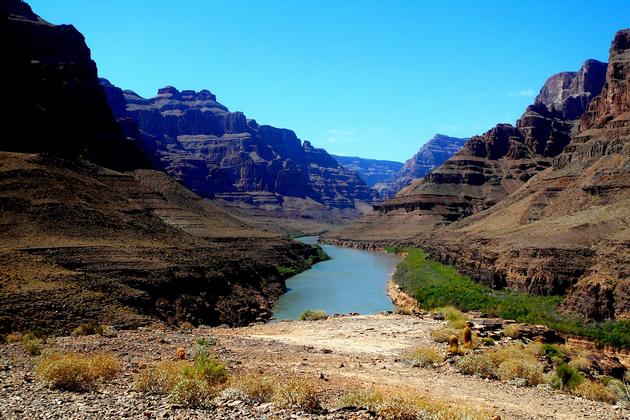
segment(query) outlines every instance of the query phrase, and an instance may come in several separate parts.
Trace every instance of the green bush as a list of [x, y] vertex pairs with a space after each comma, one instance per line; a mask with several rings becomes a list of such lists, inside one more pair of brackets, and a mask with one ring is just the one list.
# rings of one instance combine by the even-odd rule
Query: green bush
[[299, 320], [308, 321], [312, 321], [325, 319], [329, 318], [325, 311], [319, 310], [306, 310], [299, 316]]
[[195, 358], [193, 366], [184, 366], [182, 373], [184, 377], [204, 380], [209, 386], [213, 386], [227, 382], [228, 374], [225, 365], [213, 357], [206, 354], [200, 353]]
[[477, 310], [506, 319], [514, 319], [520, 323], [541, 324], [561, 332], [583, 336], [593, 340], [598, 345], [608, 345], [620, 348], [630, 348], [630, 320], [623, 320], [587, 323], [559, 311], [558, 307], [562, 300], [560, 296], [533, 296], [523, 293], [506, 290], [495, 290], [475, 282], [468, 277], [460, 274], [454, 268], [427, 259], [425, 253], [418, 249], [406, 249], [407, 257], [398, 264], [394, 279], [404, 292], [416, 298], [420, 305], [427, 309], [432, 309], [447, 306], [453, 306], [463, 311]]
[[286, 278], [296, 275], [297, 273], [295, 269], [291, 267], [279, 266], [276, 267], [276, 268], [278, 272], [281, 277]]
[[563, 389], [568, 389], [570, 390], [581, 384], [584, 378], [583, 375], [574, 368], [566, 363], [562, 363], [556, 367], [555, 372], [555, 376], [558, 380], [557, 384]]

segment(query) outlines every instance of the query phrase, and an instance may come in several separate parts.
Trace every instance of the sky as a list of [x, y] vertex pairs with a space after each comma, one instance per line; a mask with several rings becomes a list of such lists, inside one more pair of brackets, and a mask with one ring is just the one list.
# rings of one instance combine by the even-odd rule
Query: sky
[[291, 0], [133, 0], [86, 1], [82, 0], [29, 0], [34, 12], [54, 24], [71, 23], [84, 35], [101, 76], [124, 89], [130, 89], [145, 97], [153, 97], [162, 86], [171, 85], [180, 89], [209, 90], [232, 111], [241, 111], [259, 123], [293, 129], [300, 138], [335, 154], [404, 161], [437, 132], [462, 138], [482, 133], [500, 122], [514, 123], [541, 88], [546, 78], [557, 72], [578, 70], [584, 59], [592, 58], [607, 62], [609, 45], [616, 30], [630, 26], [630, 0], [576, 1], [557, 0], [533, 1]]

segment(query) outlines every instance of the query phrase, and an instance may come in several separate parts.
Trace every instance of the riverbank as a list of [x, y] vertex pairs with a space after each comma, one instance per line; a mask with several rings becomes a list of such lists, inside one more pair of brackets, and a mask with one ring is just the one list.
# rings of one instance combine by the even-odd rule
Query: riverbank
[[[311, 322], [289, 321], [238, 328], [197, 328], [188, 332], [149, 328], [119, 332], [116, 337], [89, 336], [83, 337], [61, 337], [46, 345], [51, 349], [84, 353], [103, 352], [117, 357], [121, 363], [120, 372], [112, 379], [87, 392], [80, 393], [47, 388], [34, 373], [34, 367], [40, 358], [28, 356], [20, 343], [0, 344], [0, 383], [0, 417], [10, 419], [37, 418], [46, 413], [51, 418], [101, 418], [105, 417], [158, 418], [208, 418], [212, 419], [265, 418], [344, 419], [376, 418], [375, 414], [363, 408], [339, 407], [344, 396], [353, 391], [378, 389], [389, 395], [413, 395], [416, 399], [433, 402], [451, 410], [451, 415], [440, 418], [457, 418], [453, 413], [481, 413], [471, 418], [532, 419], [553, 418], [623, 419], [630, 415], [630, 411], [620, 405], [591, 401], [549, 389], [523, 386], [461, 374], [456, 366], [448, 361], [424, 368], [405, 362], [405, 355], [411, 349], [428, 346], [443, 354], [445, 345], [432, 341], [431, 331], [445, 326], [447, 322], [428, 318], [382, 314], [369, 316], [344, 316]], [[201, 338], [211, 343], [207, 349], [227, 366], [230, 376], [235, 377], [254, 371], [268, 377], [301, 378], [315, 389], [323, 410], [309, 413], [303, 409], [282, 407], [279, 402], [256, 402], [237, 392], [226, 392], [206, 408], [190, 408], [172, 402], [168, 395], [146, 394], [136, 389], [133, 382], [142, 372], [160, 362], [177, 360], [176, 349], [185, 348], [185, 359], [190, 362]]]

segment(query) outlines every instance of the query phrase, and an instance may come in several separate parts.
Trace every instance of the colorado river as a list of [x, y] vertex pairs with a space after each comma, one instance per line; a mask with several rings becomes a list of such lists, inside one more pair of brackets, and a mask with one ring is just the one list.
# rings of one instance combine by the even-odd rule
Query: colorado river
[[[400, 257], [390, 254], [338, 247], [324, 244], [322, 248], [332, 259], [315, 265], [310, 269], [286, 280], [287, 292], [281, 296], [273, 309], [274, 316], [278, 319], [297, 319], [302, 312], [307, 309], [324, 310], [329, 314], [355, 312], [362, 314], [372, 314], [380, 311], [393, 310], [393, 305], [387, 294], [387, 282], [396, 265], [400, 261]], [[312, 244], [317, 243], [317, 237], [297, 238], [302, 242]]]

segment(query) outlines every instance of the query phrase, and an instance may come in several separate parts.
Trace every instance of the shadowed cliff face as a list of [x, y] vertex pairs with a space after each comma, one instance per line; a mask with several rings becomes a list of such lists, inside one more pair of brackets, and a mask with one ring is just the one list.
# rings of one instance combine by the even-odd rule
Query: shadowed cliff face
[[108, 107], [104, 93], [98, 82], [96, 64], [90, 59], [90, 51], [86, 45], [83, 37], [72, 25], [52, 25], [34, 14], [28, 4], [15, 0], [3, 0], [0, 4], [0, 33], [2, 37], [3, 77], [6, 82], [3, 88], [3, 100], [8, 105], [3, 112], [3, 118], [11, 122], [3, 127], [0, 149], [22, 152], [46, 152], [64, 156], [75, 156], [80, 154], [98, 163], [117, 169], [131, 169], [139, 167], [146, 167], [147, 163], [133, 142], [126, 142]]
[[397, 173], [404, 165], [399, 162], [364, 158], [351, 156], [346, 156], [332, 155], [340, 164], [349, 169], [356, 171], [368, 186], [377, 188], [376, 186], [381, 183], [386, 182], [395, 177]]
[[[231, 112], [208, 91], [179, 91], [172, 87], [161, 88], [155, 98], [145, 99], [130, 91], [123, 91], [102, 79], [112, 109], [123, 127], [129, 127], [126, 134], [137, 139], [156, 167], [162, 169], [199, 194], [212, 198], [253, 202], [251, 193], [268, 192], [276, 194], [276, 200], [281, 204], [283, 196], [309, 198], [333, 208], [353, 208], [356, 200], [369, 202], [373, 201], [373, 193], [355, 172], [342, 167], [323, 149], [314, 148], [308, 141], [303, 144], [293, 131], [259, 124], [238, 112]], [[134, 133], [130, 120], [137, 124], [139, 132]]]

